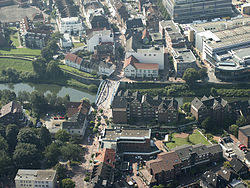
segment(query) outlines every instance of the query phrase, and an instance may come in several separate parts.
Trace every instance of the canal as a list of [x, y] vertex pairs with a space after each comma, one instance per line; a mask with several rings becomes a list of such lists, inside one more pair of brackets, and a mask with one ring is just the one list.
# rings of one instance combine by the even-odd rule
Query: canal
[[63, 97], [68, 94], [70, 97], [71, 101], [72, 101], [76, 102], [81, 100], [83, 98], [87, 98], [89, 99], [91, 103], [96, 101], [95, 100], [96, 94], [94, 93], [90, 93], [86, 91], [79, 89], [75, 89], [71, 87], [68, 87], [50, 84], [43, 84], [25, 83], [19, 83], [15, 84], [0, 84], [0, 90], [8, 89], [9, 90], [14, 91], [17, 95], [19, 91], [24, 91], [31, 92], [36, 90], [37, 91], [46, 95], [46, 94], [51, 93], [55, 94], [58, 96]]

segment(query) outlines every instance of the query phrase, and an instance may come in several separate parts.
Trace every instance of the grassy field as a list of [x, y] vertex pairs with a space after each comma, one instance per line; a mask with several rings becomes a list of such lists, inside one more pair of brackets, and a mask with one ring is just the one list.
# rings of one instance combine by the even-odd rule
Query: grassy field
[[8, 68], [13, 68], [19, 71], [26, 72], [33, 72], [33, 68], [32, 63], [31, 61], [21, 60], [5, 58], [0, 58], [0, 71], [5, 70]]
[[93, 75], [79, 70], [75, 68], [65, 65], [59, 65], [60, 68], [64, 71], [68, 71], [74, 73], [83, 77], [90, 78], [95, 78], [97, 77]]
[[14, 49], [7, 49], [9, 50], [4, 49], [0, 49], [0, 56], [1, 54], [10, 55], [16, 55], [31, 56], [36, 56], [40, 55], [41, 51], [42, 50], [37, 49], [23, 48], [18, 48]]
[[172, 140], [173, 142], [166, 143], [166, 145], [168, 148], [170, 150], [178, 146], [180, 146], [186, 144], [190, 145], [194, 145], [199, 143], [207, 145], [211, 145], [210, 144], [197, 130], [193, 130], [195, 131], [189, 136], [189, 141], [188, 138], [175, 138], [174, 135], [176, 135], [176, 133], [173, 134], [172, 136], [173, 136]]
[[18, 38], [18, 32], [15, 32], [14, 34], [10, 36], [10, 40], [14, 43], [12, 44], [17, 47], [21, 45], [20, 44]]
[[85, 44], [80, 42], [74, 42], [73, 44], [74, 48], [79, 48], [77, 47], [85, 46]]

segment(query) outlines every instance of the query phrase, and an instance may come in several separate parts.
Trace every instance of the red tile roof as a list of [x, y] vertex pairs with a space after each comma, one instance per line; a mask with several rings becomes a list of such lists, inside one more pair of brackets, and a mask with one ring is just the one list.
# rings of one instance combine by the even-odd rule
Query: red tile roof
[[134, 63], [134, 67], [137, 69], [150, 70], [158, 70], [158, 64], [148, 63], [150, 64], [144, 63]]
[[75, 114], [79, 112], [80, 112], [84, 115], [87, 116], [88, 113], [90, 108], [90, 104], [87, 102], [83, 100], [82, 102], [72, 102], [68, 103], [66, 107], [67, 109], [67, 115], [68, 117], [72, 117]]
[[68, 53], [65, 58], [65, 59], [80, 65], [83, 59], [74, 54], [70, 53]]
[[130, 57], [125, 60], [124, 64], [124, 68], [125, 68], [130, 64], [136, 68], [136, 69], [151, 70], [158, 70], [158, 64], [150, 63], [139, 63], [139, 62], [135, 57], [131, 55]]
[[95, 161], [98, 161], [97, 164], [102, 162], [105, 163], [113, 168], [115, 167], [115, 159], [116, 153], [114, 149], [110, 149], [106, 148], [104, 149], [103, 149], [99, 152], [97, 154], [97, 158], [96, 156]]

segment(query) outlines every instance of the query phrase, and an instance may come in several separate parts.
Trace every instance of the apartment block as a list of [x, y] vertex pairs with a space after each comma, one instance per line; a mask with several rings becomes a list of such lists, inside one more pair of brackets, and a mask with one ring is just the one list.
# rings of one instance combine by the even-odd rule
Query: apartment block
[[162, 98], [158, 96], [154, 97], [154, 98], [147, 94], [142, 95], [140, 92], [136, 92], [132, 93], [129, 91], [124, 92], [120, 91], [114, 98], [112, 105], [113, 122], [118, 124], [127, 123], [134, 123], [138, 121], [145, 122], [150, 122], [169, 123], [174, 122], [178, 120], [178, 102], [174, 98], [170, 99]]
[[163, 3], [167, 10], [172, 20], [179, 23], [189, 23], [195, 20], [209, 19], [213, 18], [229, 16], [232, 15], [232, 1], [230, 0], [209, 0], [211, 1], [203, 0], [164, 0]]

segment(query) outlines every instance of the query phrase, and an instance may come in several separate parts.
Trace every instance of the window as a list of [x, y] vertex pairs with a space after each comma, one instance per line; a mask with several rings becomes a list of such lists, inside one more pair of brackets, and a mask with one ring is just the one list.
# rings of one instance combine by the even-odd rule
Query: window
[[147, 54], [144, 54], [145, 57]]
[[148, 55], [151, 56], [151, 54]]
[[153, 55], [156, 56], [156, 54]]

